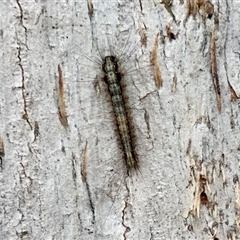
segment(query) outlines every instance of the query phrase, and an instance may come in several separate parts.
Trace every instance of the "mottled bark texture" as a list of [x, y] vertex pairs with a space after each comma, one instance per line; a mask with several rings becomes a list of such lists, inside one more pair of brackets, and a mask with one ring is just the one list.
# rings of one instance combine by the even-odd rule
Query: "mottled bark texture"
[[[50, 1], [2, 0], [1, 4], [0, 33], [0, 78], [0, 238], [5, 240], [88, 239], [132, 240], [187, 239], [229, 239], [240, 239], [240, 208], [239, 175], [240, 147], [240, 117], [239, 112], [240, 78], [240, 1], [198, 0], [150, 1], [146, 0]], [[132, 123], [131, 129], [140, 169], [127, 174], [115, 119], [107, 87], [102, 80], [101, 63], [106, 54], [118, 56], [127, 107], [127, 111]]]

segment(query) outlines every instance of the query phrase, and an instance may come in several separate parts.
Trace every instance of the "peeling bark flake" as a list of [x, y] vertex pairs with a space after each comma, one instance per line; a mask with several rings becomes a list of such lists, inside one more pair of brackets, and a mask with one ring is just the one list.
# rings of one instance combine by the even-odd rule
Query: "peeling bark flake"
[[146, 109], [144, 109], [144, 118], [147, 126], [148, 138], [150, 138], [150, 129], [149, 118], [150, 118], [148, 113]]
[[176, 34], [172, 33], [171, 29], [169, 24], [166, 25], [166, 30], [167, 36], [170, 42], [173, 40], [175, 40], [178, 34], [174, 35]]
[[216, 54], [215, 49], [216, 51], [215, 40], [215, 32], [214, 27], [210, 33], [210, 65], [212, 78], [215, 91], [216, 95], [217, 105], [219, 112], [221, 112], [222, 105], [221, 104], [221, 93], [220, 88], [218, 75], [217, 71]]
[[238, 229], [240, 228], [240, 203], [239, 188], [239, 180], [238, 175], [235, 175], [233, 179], [234, 186], [235, 200], [235, 222]]
[[228, 69], [226, 61], [224, 65], [225, 69], [227, 78], [228, 86], [229, 84], [230, 96], [231, 102], [233, 102], [237, 100], [238, 98], [239, 100], [239, 97], [236, 92], [234, 88], [232, 86], [229, 80], [228, 75]]
[[92, 0], [87, 0], [88, 12], [89, 17], [91, 18], [93, 14], [94, 10], [93, 7]]
[[37, 121], [35, 121], [34, 128], [34, 142], [39, 134], [39, 126]]
[[[199, 217], [200, 210], [200, 206], [203, 205], [204, 205], [209, 208], [210, 207], [209, 202], [208, 196], [206, 191], [207, 191], [208, 180], [205, 175], [203, 175], [197, 170], [198, 171], [194, 172], [195, 177], [195, 188], [194, 197], [193, 210], [193, 214], [198, 217]], [[194, 167], [193, 170], [194, 171]]]
[[58, 72], [59, 76], [58, 81], [58, 104], [59, 110], [58, 115], [59, 113], [59, 119], [61, 123], [65, 128], [68, 124], [66, 113], [66, 110], [64, 98], [64, 93], [63, 82], [62, 71], [60, 65], [58, 65]]
[[86, 167], [87, 169], [87, 149], [88, 141], [86, 141], [85, 148], [83, 150], [83, 160], [81, 168], [81, 174], [83, 183], [84, 182], [86, 182], [87, 176]]
[[200, 196], [201, 204], [203, 205], [207, 205], [208, 203], [208, 198], [205, 192], [203, 191]]
[[150, 62], [153, 67], [154, 71], [155, 82], [157, 87], [158, 88], [162, 87], [162, 81], [160, 69], [158, 65], [157, 56], [157, 52], [158, 40], [159, 34], [157, 34], [153, 48], [151, 52], [150, 53]]
[[206, 19], [207, 18], [211, 18], [214, 12], [214, 7], [212, 3], [208, 0], [187, 0], [187, 11], [186, 16], [184, 21], [184, 25], [185, 23], [191, 14], [194, 18], [195, 18], [197, 14], [201, 15], [202, 18], [205, 23]]
[[172, 84], [171, 88], [171, 92], [175, 93], [177, 90], [177, 79], [176, 75], [174, 75]]
[[231, 96], [231, 101], [233, 102], [237, 100], [238, 98], [239, 100], [239, 97], [234, 89], [231, 85], [230, 82], [228, 82]]
[[174, 14], [172, 10], [172, 0], [162, 0], [162, 2], [160, 3], [164, 4], [164, 6], [165, 8], [172, 17], [174, 22], [176, 22], [176, 19]]
[[144, 24], [144, 29], [139, 23], [139, 32], [141, 40], [142, 46], [143, 44], [146, 48], [147, 42], [147, 38], [146, 33], [145, 29], [146, 31], [146, 27]]

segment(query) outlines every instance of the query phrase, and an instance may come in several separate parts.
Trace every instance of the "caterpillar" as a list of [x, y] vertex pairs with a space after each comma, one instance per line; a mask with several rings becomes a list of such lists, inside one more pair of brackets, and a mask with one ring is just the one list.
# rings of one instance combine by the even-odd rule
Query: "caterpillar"
[[[120, 224], [121, 232], [127, 231], [130, 218], [126, 215], [131, 212], [131, 208], [141, 206], [148, 216], [149, 208], [145, 206], [147, 200], [142, 197], [135, 202], [139, 193], [143, 191], [148, 191], [144, 180], [149, 173], [149, 164], [153, 158], [151, 150], [153, 146], [149, 122], [154, 118], [149, 105], [152, 98], [158, 97], [156, 92], [151, 94], [155, 89], [153, 75], [147, 74], [147, 79], [142, 77], [142, 68], [144, 73], [150, 73], [150, 67], [149, 55], [134, 42], [129, 41], [129, 31], [127, 40], [117, 39], [117, 45], [119, 49], [113, 51], [113, 45], [107, 40], [107, 47], [97, 45], [93, 38], [92, 44], [83, 51], [81, 49], [68, 56], [74, 56], [70, 66], [72, 71], [68, 71], [69, 86], [65, 88], [74, 93], [67, 102], [75, 101], [71, 106], [67, 106], [68, 114], [72, 106], [78, 105], [78, 109], [72, 109], [74, 115], [76, 130], [71, 132], [71, 138], [75, 134], [82, 153], [79, 157], [82, 168], [81, 172], [84, 176], [82, 182], [85, 187], [84, 194], [88, 196], [92, 218], [92, 222], [99, 222], [99, 229], [95, 229], [94, 233], [103, 232], [107, 235], [113, 233], [108, 233], [113, 218]], [[74, 122], [69, 118], [70, 129]], [[148, 159], [148, 164], [144, 163], [144, 158]], [[107, 89], [106, 93], [102, 92], [103, 87]], [[76, 86], [71, 79], [76, 79]], [[134, 205], [127, 204], [134, 200]], [[122, 208], [123, 200], [126, 206]], [[147, 64], [149, 67], [141, 68]], [[134, 208], [133, 213], [138, 212]], [[69, 73], [74, 73], [70, 77]], [[133, 230], [130, 234], [135, 234]], [[119, 236], [119, 232], [115, 237]]]
[[119, 64], [117, 58], [114, 56], [106, 56], [103, 62], [102, 69], [105, 75], [104, 78], [105, 82], [108, 86], [109, 93], [111, 97], [113, 107], [117, 124], [118, 129], [122, 144], [122, 148], [124, 152], [126, 165], [128, 174], [131, 169], [138, 169], [138, 161], [134, 152], [133, 139], [130, 128], [130, 121], [128, 117], [124, 100], [122, 87], [120, 83], [123, 76], [119, 72]]
[[[138, 157], [144, 149], [138, 149], [139, 145], [139, 140], [141, 137], [137, 136], [137, 129], [141, 128], [136, 125], [135, 116], [142, 114], [142, 120], [145, 124], [147, 130], [147, 124], [145, 120], [145, 111], [141, 110], [136, 110], [140, 102], [140, 100], [132, 93], [139, 91], [140, 87], [137, 85], [140, 79], [139, 74], [135, 74], [138, 82], [134, 82], [134, 77], [129, 78], [129, 72], [137, 72], [133, 61], [129, 60], [135, 60], [139, 65], [137, 56], [132, 57], [137, 45], [130, 46], [125, 42], [123, 43], [123, 47], [120, 54], [116, 54], [112, 49], [108, 40], [107, 45], [108, 43], [107, 51], [105, 47], [94, 46], [99, 56], [95, 57], [94, 56], [90, 57], [88, 53], [80, 51], [81, 56], [88, 61], [93, 63], [95, 65], [86, 64], [86, 65], [79, 61], [79, 66], [81, 74], [81, 78], [78, 82], [79, 101], [82, 107], [81, 113], [85, 114], [89, 112], [88, 116], [82, 115], [87, 127], [94, 125], [97, 119], [99, 125], [108, 125], [108, 132], [113, 131], [117, 132], [112, 140], [117, 143], [118, 152], [122, 152], [122, 155], [124, 168], [129, 176], [134, 172], [139, 172], [140, 168]], [[149, 93], [148, 89], [149, 81], [144, 90], [148, 93], [142, 93], [143, 96]], [[100, 110], [104, 109], [109, 112], [115, 113], [110, 115], [106, 114]], [[109, 123], [106, 123], [106, 120], [101, 121], [99, 116], [109, 119]], [[106, 94], [102, 94], [102, 86], [108, 90]], [[104, 142], [105, 133], [98, 137]], [[97, 110], [102, 112], [98, 115], [94, 114]], [[86, 86], [86, 89], [82, 90], [82, 85]], [[91, 101], [89, 108], [86, 103]], [[128, 69], [123, 69], [124, 65], [128, 67]], [[96, 76], [88, 76], [93, 73]], [[83, 128], [80, 129], [81, 133], [83, 133]], [[91, 143], [89, 141], [89, 148], [91, 147]], [[114, 151], [112, 151], [112, 155], [114, 158]], [[105, 81], [99, 81], [100, 78]], [[90, 107], [93, 110], [88, 111]], [[102, 127], [100, 131], [104, 131]], [[128, 35], [127, 42], [129, 39]]]

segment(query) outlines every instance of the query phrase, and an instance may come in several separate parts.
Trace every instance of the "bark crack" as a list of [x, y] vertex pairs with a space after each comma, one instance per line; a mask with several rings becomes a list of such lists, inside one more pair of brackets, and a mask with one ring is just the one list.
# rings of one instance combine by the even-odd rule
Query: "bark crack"
[[33, 129], [33, 128], [29, 120], [28, 112], [27, 109], [27, 105], [25, 95], [25, 78], [23, 66], [21, 60], [22, 62], [21, 55], [21, 49], [19, 46], [18, 50], [18, 54], [17, 56], [19, 61], [18, 64], [20, 68], [21, 74], [22, 84], [21, 88], [22, 92], [23, 104], [24, 102], [23, 106], [23, 110], [24, 114], [22, 116], [23, 119], [27, 121], [28, 125], [29, 125], [31, 130]]
[[[124, 233], [123, 234], [124, 240], [128, 239], [127, 238], [126, 234], [131, 231], [130, 227], [129, 227], [125, 224], [125, 220], [126, 210], [128, 206], [128, 204], [126, 200], [125, 199], [125, 204], [123, 209], [122, 212], [122, 224], [125, 229]], [[129, 197], [130, 193], [130, 191], [127, 185], [126, 180], [125, 178], [125, 184], [127, 192], [127, 198]]]
[[90, 208], [92, 212], [93, 218], [93, 224], [95, 221], [95, 210], [91, 195], [90, 189], [87, 180], [86, 182], [86, 188], [90, 204]]
[[[22, 118], [27, 121], [28, 125], [29, 125], [31, 130], [33, 129], [33, 128], [29, 120], [29, 118], [27, 110], [27, 105], [25, 95], [25, 78], [24, 69], [22, 63], [21, 54], [21, 50], [22, 50], [20, 46], [18, 48], [18, 52], [17, 57], [19, 61], [18, 64], [20, 68], [21, 73], [22, 85], [21, 87], [22, 91], [22, 96], [24, 104], [23, 109], [24, 114], [23, 112]], [[23, 9], [21, 5], [19, 0], [16, 0], [16, 2], [18, 6], [20, 14], [20, 23], [24, 30], [25, 42], [24, 44], [28, 50], [27, 43], [27, 29], [23, 22]]]
[[25, 35], [25, 43], [27, 47], [27, 29], [25, 25], [23, 23], [23, 10], [21, 5], [19, 1], [20, 0], [16, 0], [17, 4], [19, 8], [20, 16], [20, 23], [24, 29]]
[[4, 145], [1, 135], [0, 136], [0, 170], [4, 169], [3, 168], [3, 157], [5, 156]]
[[[28, 176], [26, 172], [25, 167], [22, 162], [20, 162], [21, 168], [22, 166], [22, 171], [20, 172], [24, 177], [25, 178], [29, 180], [29, 184], [27, 184], [27, 192], [30, 193], [31, 193], [31, 190], [30, 190], [33, 183], [33, 179], [29, 176]], [[20, 175], [21, 182], [23, 179]]]

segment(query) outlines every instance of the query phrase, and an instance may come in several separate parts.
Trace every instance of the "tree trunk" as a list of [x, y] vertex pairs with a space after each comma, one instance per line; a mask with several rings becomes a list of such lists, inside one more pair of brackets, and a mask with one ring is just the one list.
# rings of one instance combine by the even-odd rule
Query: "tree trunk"
[[[239, 161], [240, 157], [239, 98], [240, 90], [239, 77], [240, 1], [175, 0], [153, 1], [31, 1], [1, 1], [1, 12], [1, 59], [0, 150], [1, 207], [0, 225], [1, 239], [137, 239], [240, 239]], [[131, 142], [135, 143], [139, 168], [128, 172], [113, 110], [106, 83], [99, 81], [105, 76], [100, 68], [106, 55], [117, 56], [120, 68], [119, 73], [125, 86], [124, 91], [128, 120], [131, 124]]]

